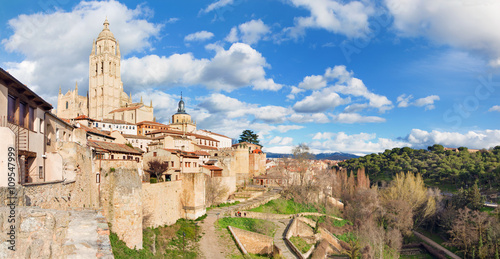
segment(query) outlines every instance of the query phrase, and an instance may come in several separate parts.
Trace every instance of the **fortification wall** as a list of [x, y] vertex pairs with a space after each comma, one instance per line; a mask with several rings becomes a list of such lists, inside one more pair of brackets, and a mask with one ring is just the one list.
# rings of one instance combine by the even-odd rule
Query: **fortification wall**
[[195, 219], [205, 214], [206, 213], [205, 202], [205, 174], [201, 173], [182, 173], [182, 192], [181, 201], [185, 215], [185, 218], [190, 219]]
[[237, 236], [239, 241], [245, 248], [248, 253], [259, 254], [272, 254], [273, 250], [273, 237], [268, 236], [234, 227], [230, 227], [232, 228], [232, 234]]
[[[62, 159], [62, 166], [54, 165], [53, 169], [63, 170], [62, 174], [64, 178], [56, 181], [42, 183], [28, 184], [18, 187], [18, 192], [17, 196], [21, 204], [28, 206], [35, 206], [46, 209], [67, 210], [71, 208], [84, 208], [99, 209], [99, 190], [96, 181], [96, 177], [93, 172], [90, 151], [87, 147], [83, 147], [76, 143], [64, 142], [61, 147], [59, 153]], [[0, 188], [0, 193], [6, 192], [6, 189]], [[4, 197], [1, 193], [0, 197]]]
[[[14, 236], [15, 242], [9, 242], [10, 238], [11, 224], [7, 223], [8, 216], [10, 215], [10, 209], [7, 207], [0, 207], [0, 236], [0, 258], [65, 258], [64, 246], [68, 227], [70, 222], [70, 213], [66, 211], [49, 210], [20, 207], [16, 208]], [[8, 250], [13, 244], [16, 251]]]
[[152, 184], [148, 183], [142, 183], [142, 190], [143, 212], [143, 228], [151, 227], [155, 228], [159, 226], [170, 225], [174, 224], [178, 219], [182, 218], [183, 214], [181, 203], [182, 187], [182, 181], [178, 181], [164, 182]]
[[104, 215], [111, 224], [111, 231], [117, 234], [120, 240], [124, 241], [129, 248], [142, 249], [142, 222], [143, 218], [142, 211], [142, 201], [141, 197], [142, 189], [142, 181], [136, 169], [121, 168], [111, 162], [107, 166], [115, 169], [107, 172], [101, 172], [101, 205]]

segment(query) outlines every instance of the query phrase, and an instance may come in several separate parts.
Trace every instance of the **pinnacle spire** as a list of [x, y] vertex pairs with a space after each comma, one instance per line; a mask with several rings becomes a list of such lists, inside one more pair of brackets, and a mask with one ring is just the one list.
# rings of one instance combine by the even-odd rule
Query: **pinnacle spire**
[[59, 90], [59, 95], [61, 95], [62, 94], [61, 87], [60, 85]]
[[153, 107], [152, 102], [152, 98], [150, 101], [150, 107]]
[[75, 82], [75, 90], [77, 94], [78, 92], [78, 84], [76, 80]]
[[104, 23], [103, 23], [105, 31], [106, 29], [109, 30], [109, 23], [107, 17], [106, 18]]
[[143, 104], [143, 99], [141, 94], [141, 96], [140, 103]]

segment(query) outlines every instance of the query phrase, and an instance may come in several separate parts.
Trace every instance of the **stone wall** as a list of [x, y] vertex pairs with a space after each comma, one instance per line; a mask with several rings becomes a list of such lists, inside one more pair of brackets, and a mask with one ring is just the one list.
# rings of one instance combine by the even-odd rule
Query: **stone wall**
[[314, 236], [313, 230], [310, 226], [303, 222], [298, 218], [294, 218], [289, 224], [287, 227], [285, 235], [285, 242], [288, 245], [298, 258], [308, 258], [308, 257], [312, 252], [313, 251], [315, 246], [313, 245], [310, 249], [306, 254], [302, 254], [300, 250], [289, 240], [293, 236], [299, 236], [303, 237], [310, 236]]
[[[16, 207], [15, 230], [14, 228], [15, 244], [9, 243], [10, 237], [7, 233], [10, 231], [11, 225], [7, 220], [10, 213], [9, 207], [0, 207], [0, 258], [64, 258], [64, 245], [68, 227], [70, 220], [70, 213], [66, 211], [48, 210], [20, 207]], [[10, 245], [15, 245], [15, 252], [8, 249]]]
[[181, 203], [182, 187], [182, 181], [173, 181], [169, 182], [163, 182], [154, 184], [146, 183], [142, 184], [143, 217], [143, 228], [151, 227], [155, 228], [159, 226], [170, 225], [174, 224], [178, 219], [182, 218], [183, 214]]
[[244, 246], [245, 250], [249, 253], [258, 254], [272, 254], [273, 250], [273, 237], [268, 236], [234, 227], [231, 227], [232, 230], [231, 233], [236, 236], [240, 243]]
[[340, 244], [340, 240], [323, 227], [320, 227], [319, 230], [319, 234], [320, 232], [321, 239], [325, 240], [337, 250], [337, 252], [343, 251], [342, 250], [342, 248]]
[[22, 197], [26, 206], [35, 206], [46, 209], [50, 209], [67, 210], [73, 208], [86, 208], [99, 209], [99, 190], [96, 181], [96, 177], [92, 169], [91, 155], [89, 149], [76, 143], [64, 142], [60, 149], [59, 154], [62, 158], [62, 170], [63, 180], [33, 184], [24, 184], [22, 194], [17, 197]]
[[143, 218], [142, 213], [142, 201], [141, 197], [142, 187], [142, 181], [137, 171], [133, 169], [117, 168], [113, 167], [114, 171], [110, 170], [107, 172], [101, 172], [101, 187], [101, 205], [104, 215], [111, 224], [111, 231], [117, 234], [120, 240], [124, 241], [129, 248], [142, 249], [142, 222]]
[[206, 214], [205, 199], [205, 174], [201, 173], [182, 173], [182, 189], [181, 201], [185, 215], [184, 217], [188, 219], [195, 219]]

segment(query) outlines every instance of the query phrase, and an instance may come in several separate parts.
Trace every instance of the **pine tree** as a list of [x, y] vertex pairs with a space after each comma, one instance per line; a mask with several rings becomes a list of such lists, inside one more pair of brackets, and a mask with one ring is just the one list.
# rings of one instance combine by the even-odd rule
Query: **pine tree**
[[244, 130], [240, 136], [239, 143], [243, 142], [247, 142], [250, 143], [260, 145], [259, 142], [260, 142], [258, 138], [260, 137], [251, 130]]

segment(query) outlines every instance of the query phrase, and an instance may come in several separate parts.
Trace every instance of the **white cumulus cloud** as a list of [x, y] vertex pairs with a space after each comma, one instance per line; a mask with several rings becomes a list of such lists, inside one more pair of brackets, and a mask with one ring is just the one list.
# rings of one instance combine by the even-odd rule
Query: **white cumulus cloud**
[[295, 17], [294, 26], [283, 29], [289, 37], [296, 38], [305, 35], [305, 30], [310, 28], [323, 29], [333, 33], [341, 34], [350, 37], [364, 37], [369, 31], [369, 18], [376, 12], [369, 1], [348, 1], [326, 0], [313, 1], [305, 0], [291, 0], [290, 2], [293, 6], [303, 8], [310, 12], [310, 16], [304, 17]]
[[220, 47], [212, 47], [216, 54], [212, 59], [196, 59], [191, 53], [179, 54], [174, 54], [168, 57], [163, 56], [151, 55], [145, 56], [141, 58], [133, 57], [122, 62], [122, 76], [125, 81], [140, 86], [168, 86], [181, 85], [186, 86], [199, 85], [203, 85], [210, 89], [217, 90], [231, 91], [242, 87], [251, 86], [255, 89], [260, 90], [270, 90], [275, 91], [280, 89], [283, 85], [275, 83], [273, 79], [266, 78], [265, 68], [269, 67], [264, 57], [257, 51], [248, 45], [243, 43], [235, 43], [226, 50]]
[[461, 1], [437, 0], [385, 0], [385, 4], [394, 18], [393, 26], [402, 37], [425, 37], [436, 43], [473, 51], [477, 51], [489, 56], [493, 56], [491, 62], [495, 65], [500, 65], [500, 32], [498, 29], [500, 26], [500, 16], [497, 14], [500, 9], [500, 1], [491, 0], [481, 1], [471, 1], [467, 0]]
[[416, 100], [412, 102], [413, 97], [414, 96], [410, 95], [403, 94], [397, 97], [398, 107], [404, 108], [405, 107], [412, 106], [421, 107], [425, 107], [425, 110], [431, 110], [435, 108], [435, 107], [434, 103], [439, 100], [440, 100], [440, 97], [436, 95], [432, 95], [425, 97], [417, 99]]
[[258, 20], [253, 20], [249, 21], [231, 29], [228, 35], [225, 40], [232, 43], [239, 41], [252, 45], [258, 43], [262, 39], [266, 37], [271, 31], [269, 27], [260, 19]]
[[494, 106], [493, 106], [487, 111], [492, 112], [500, 112], [500, 105], [496, 105]]
[[5, 63], [1, 65], [22, 82], [35, 89], [45, 89], [41, 94], [44, 98], [49, 99], [57, 94], [57, 89], [61, 86], [64, 91], [75, 86], [75, 81], [84, 86], [88, 81], [88, 57], [92, 48], [92, 41], [96, 38], [103, 28], [103, 21], [107, 18], [110, 24], [110, 28], [114, 35], [119, 40], [122, 57], [132, 52], [146, 50], [152, 47], [152, 39], [158, 37], [163, 25], [148, 22], [145, 18], [151, 15], [151, 11], [144, 5], [139, 5], [132, 9], [117, 1], [82, 1], [69, 11], [59, 9], [48, 13], [22, 14], [8, 21], [9, 28], [13, 31], [13, 35], [1, 41], [6, 51], [20, 53], [26, 58], [22, 61]]
[[215, 36], [214, 35], [212, 32], [209, 32], [204, 30], [202, 31], [201, 31], [186, 35], [184, 39], [186, 41], [205, 41], [210, 39]]

